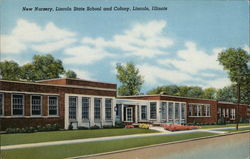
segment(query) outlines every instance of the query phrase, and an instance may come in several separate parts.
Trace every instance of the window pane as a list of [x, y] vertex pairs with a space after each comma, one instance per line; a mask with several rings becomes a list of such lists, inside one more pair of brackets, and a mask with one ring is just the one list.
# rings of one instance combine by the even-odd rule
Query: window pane
[[179, 105], [181, 105], [179, 103], [175, 103], [175, 119], [179, 119], [180, 113]]
[[94, 101], [94, 119], [100, 119], [101, 112], [100, 111], [101, 103], [101, 99], [97, 98], [95, 98]]
[[181, 119], [185, 119], [185, 114], [186, 104], [185, 103], [181, 103]]
[[106, 120], [110, 120], [111, 119], [112, 111], [111, 112], [112, 108], [112, 99], [105, 99], [105, 118]]
[[151, 102], [150, 105], [150, 119], [156, 119], [156, 102]]
[[162, 102], [161, 105], [161, 118], [163, 119], [167, 119], [167, 103], [166, 102]]
[[58, 98], [55, 96], [49, 96], [49, 115], [58, 115], [57, 111], [58, 113]]
[[76, 111], [77, 101], [77, 97], [69, 97], [69, 119], [76, 119]]
[[24, 104], [23, 99], [23, 95], [13, 95], [12, 104], [13, 111], [12, 109], [13, 116], [14, 115], [23, 115], [23, 109], [24, 107], [23, 102]]
[[87, 120], [89, 119], [89, 112], [90, 98], [84, 97], [82, 99], [82, 119]]
[[171, 102], [169, 102], [168, 110], [169, 109], [168, 111], [169, 115], [169, 119], [172, 120], [173, 118], [173, 103]]
[[141, 108], [141, 120], [146, 120], [147, 118], [147, 106], [146, 105], [142, 105]]
[[32, 99], [31, 103], [32, 105], [32, 115], [41, 115], [41, 96], [33, 96], [31, 97]]
[[0, 94], [0, 115], [3, 115], [3, 94]]

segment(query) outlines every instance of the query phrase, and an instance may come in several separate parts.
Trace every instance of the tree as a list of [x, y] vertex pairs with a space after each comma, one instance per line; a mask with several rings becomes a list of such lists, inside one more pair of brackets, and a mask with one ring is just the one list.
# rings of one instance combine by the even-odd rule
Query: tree
[[116, 74], [117, 79], [121, 82], [121, 86], [118, 89], [118, 94], [123, 96], [134, 95], [139, 94], [141, 89], [141, 87], [144, 81], [142, 76], [139, 73], [139, 69], [131, 62], [129, 62], [124, 65], [118, 64], [116, 66], [117, 76]]
[[237, 102], [237, 97], [235, 87], [231, 86], [227, 86], [223, 88], [222, 88], [217, 91], [217, 100], [221, 101], [230, 102], [234, 103]]
[[77, 74], [73, 71], [71, 70], [69, 70], [65, 72], [65, 77], [68, 78], [77, 78]]
[[217, 91], [215, 88], [207, 88], [205, 89], [204, 89], [203, 93], [203, 97], [201, 98], [208, 99], [216, 99]]
[[29, 63], [28, 63], [26, 64], [25, 64], [21, 67], [20, 68], [21, 71], [20, 76], [22, 80], [33, 81], [36, 79], [36, 73], [35, 66], [33, 64]]
[[187, 97], [202, 98], [203, 95], [203, 91], [201, 87], [195, 86], [191, 86], [187, 93]]
[[228, 49], [219, 53], [218, 58], [219, 63], [223, 66], [224, 70], [228, 71], [228, 74], [231, 81], [237, 83], [238, 88], [241, 88], [239, 92], [240, 92], [241, 103], [243, 102], [246, 104], [250, 104], [250, 96], [250, 68], [249, 70], [248, 65], [250, 62], [250, 54], [249, 54], [244, 50], [240, 48], [237, 49], [231, 48]]
[[1, 62], [0, 63], [0, 77], [1, 75], [0, 79], [2, 78], [4, 80], [19, 80], [20, 78], [20, 70], [19, 66], [16, 62], [12, 61], [6, 61], [8, 60]]

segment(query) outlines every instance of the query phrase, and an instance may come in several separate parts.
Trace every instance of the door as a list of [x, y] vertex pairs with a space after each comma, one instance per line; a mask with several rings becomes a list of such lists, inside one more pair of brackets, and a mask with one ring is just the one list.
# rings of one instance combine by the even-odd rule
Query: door
[[133, 122], [133, 111], [132, 107], [127, 107], [126, 110], [126, 121], [129, 122]]

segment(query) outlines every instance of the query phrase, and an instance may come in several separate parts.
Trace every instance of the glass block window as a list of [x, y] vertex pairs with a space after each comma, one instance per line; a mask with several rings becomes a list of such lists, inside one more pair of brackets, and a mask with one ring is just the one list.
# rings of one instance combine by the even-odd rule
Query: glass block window
[[173, 118], [173, 102], [169, 102], [168, 105], [169, 121], [170, 120], [174, 119]]
[[83, 97], [82, 100], [82, 119], [85, 120], [89, 120], [89, 112], [90, 102], [90, 98], [87, 97]]
[[112, 99], [105, 99], [105, 118], [106, 120], [110, 120], [112, 115]]
[[94, 101], [94, 119], [95, 119], [99, 120], [101, 117], [101, 99], [99, 98], [95, 98]]
[[3, 94], [0, 94], [0, 115], [1, 115], [5, 114], [3, 112], [3, 105], [4, 107], [3, 98]]
[[185, 119], [185, 114], [186, 104], [185, 103], [181, 103], [181, 119]]
[[24, 109], [24, 97], [23, 95], [13, 94], [12, 99], [12, 114], [15, 115], [23, 115]]
[[48, 105], [49, 109], [49, 115], [58, 115], [58, 97], [56, 96], [49, 96], [48, 99], [49, 97], [48, 101], [49, 107]]
[[175, 103], [175, 119], [179, 119], [180, 115], [180, 104], [179, 103]]
[[150, 119], [156, 119], [157, 118], [156, 109], [156, 102], [150, 102]]
[[77, 101], [77, 97], [70, 96], [69, 99], [69, 119], [75, 120], [76, 118], [76, 113]]
[[163, 119], [167, 119], [167, 102], [162, 102], [161, 105], [161, 118]]
[[36, 95], [32, 95], [31, 97], [31, 101], [32, 115], [41, 115], [42, 100], [40, 99], [43, 97]]
[[142, 105], [141, 108], [141, 120], [147, 120], [147, 106], [146, 105]]

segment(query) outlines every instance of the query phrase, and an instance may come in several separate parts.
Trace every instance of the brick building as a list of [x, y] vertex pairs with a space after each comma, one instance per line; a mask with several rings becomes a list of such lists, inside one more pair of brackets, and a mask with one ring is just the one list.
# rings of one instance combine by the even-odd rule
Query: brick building
[[114, 125], [114, 112], [116, 92], [116, 84], [90, 81], [75, 79], [55, 79], [53, 80], [47, 80], [35, 82], [28, 82], [12, 81], [0, 80], [0, 122], [1, 130], [11, 127], [26, 127], [56, 123], [60, 125], [60, 127], [67, 129], [70, 123], [72, 123], [74, 127], [79, 126], [85, 126], [87, 127], [95, 125], [101, 126], [104, 125]]
[[[195, 98], [181, 97], [165, 95], [141, 95], [137, 96], [129, 96], [117, 97], [116, 104], [117, 102], [116, 120], [127, 122], [138, 123], [142, 122], [159, 123], [172, 123], [176, 124], [195, 123], [201, 123], [206, 124], [213, 123], [217, 123], [219, 118], [222, 118], [227, 121], [234, 122], [236, 121], [236, 116], [237, 104], [228, 103], [224, 102], [220, 102], [216, 100], [201, 99]], [[239, 110], [241, 119], [243, 120], [248, 118], [247, 113], [247, 105], [241, 105]]]
[[[114, 125], [116, 121], [132, 123], [148, 122], [153, 123], [176, 123], [180, 124], [193, 123], [216, 123], [222, 116], [226, 121], [234, 122], [236, 118], [237, 104], [221, 102], [214, 100], [192, 98], [162, 95], [148, 95], [130, 96], [116, 97], [116, 84], [83, 80], [77, 79], [61, 78], [63, 79], [54, 79], [35, 82], [27, 82], [0, 80], [0, 130], [13, 127], [19, 127], [19, 128], [49, 124], [59, 124], [61, 128], [67, 129], [71, 122], [75, 129], [79, 126], [86, 127], [97, 125], [101, 127], [108, 125]], [[247, 105], [240, 105], [240, 115], [241, 119], [247, 119]]]

